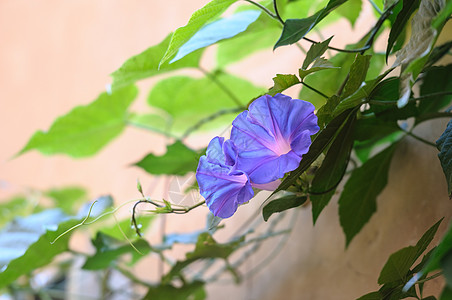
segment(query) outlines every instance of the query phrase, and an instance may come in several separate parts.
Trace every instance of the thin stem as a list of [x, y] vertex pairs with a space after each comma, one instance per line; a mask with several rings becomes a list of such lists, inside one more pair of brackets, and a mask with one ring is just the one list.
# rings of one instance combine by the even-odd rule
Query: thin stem
[[373, 0], [368, 0], [372, 6], [380, 15], [383, 14], [383, 13]]
[[303, 81], [300, 82], [300, 83], [313, 91], [325, 98], [328, 99], [329, 97], [313, 87], [309, 85]]
[[251, 0], [243, 0], [245, 1], [252, 4], [256, 6], [262, 10], [268, 15], [273, 18], [277, 19], [278, 18], [277, 15], [273, 14], [272, 12], [262, 5], [258, 3]]
[[[366, 46], [361, 48], [355, 49], [345, 49], [337, 48], [332, 46], [328, 46], [328, 49], [333, 50], [338, 52], [351, 53], [359, 53], [364, 51], [370, 48], [371, 47], [370, 45], [366, 45]], [[306, 37], [303, 37], [303, 39], [314, 44], [316, 44], [320, 42], [318, 42]]]
[[242, 108], [245, 109], [243, 105], [237, 97], [233, 94], [231, 90], [216, 78], [216, 77], [206, 70], [200, 67], [199, 66], [199, 70], [202, 72], [213, 82], [229, 96], [229, 97], [237, 106]]
[[415, 281], [417, 282], [414, 284], [418, 284], [426, 282], [442, 275], [443, 275], [443, 272], [439, 272], [435, 274], [422, 280]]
[[403, 131], [406, 134], [421, 142], [436, 148], [436, 144], [427, 140], [424, 139], [412, 133], [411, 131], [407, 131], [400, 127], [398, 128]]
[[273, 0], [273, 4], [276, 16], [276, 17], [279, 21], [280, 23], [284, 25], [285, 23], [283, 19], [281, 17], [279, 13], [277, 5], [277, 1], [275, 0]]
[[237, 113], [243, 110], [240, 106], [237, 108], [227, 109], [221, 110], [207, 117], [202, 119], [192, 126], [185, 131], [181, 138], [182, 140], [186, 138], [192, 133], [197, 130], [203, 125], [223, 115], [231, 113]]

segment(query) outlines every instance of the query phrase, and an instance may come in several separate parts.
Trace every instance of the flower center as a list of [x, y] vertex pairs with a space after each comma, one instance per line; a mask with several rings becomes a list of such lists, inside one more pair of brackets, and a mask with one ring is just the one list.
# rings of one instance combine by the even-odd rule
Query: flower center
[[280, 156], [286, 154], [291, 151], [291, 147], [289, 141], [287, 140], [278, 132], [275, 138], [275, 143], [274, 143], [272, 148], [270, 149], [278, 156]]

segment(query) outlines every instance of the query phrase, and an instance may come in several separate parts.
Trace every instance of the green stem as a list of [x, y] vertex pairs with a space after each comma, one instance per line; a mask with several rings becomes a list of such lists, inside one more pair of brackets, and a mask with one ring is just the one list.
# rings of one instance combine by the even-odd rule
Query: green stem
[[276, 16], [276, 17], [280, 23], [284, 25], [285, 23], [283, 19], [281, 17], [278, 10], [277, 4], [277, 0], [273, 0], [273, 4]]
[[435, 274], [422, 280], [415, 281], [417, 282], [414, 284], [418, 284], [426, 282], [442, 275], [444, 274], [441, 272], [439, 272]]
[[206, 77], [207, 77], [214, 83], [222, 90], [226, 93], [225, 94], [229, 96], [229, 97], [237, 106], [242, 108], [245, 109], [245, 108], [241, 103], [239, 99], [233, 94], [231, 90], [216, 78], [216, 77], [206, 70], [200, 67], [199, 66], [199, 70], [204, 73]]
[[372, 6], [380, 15], [383, 14], [383, 13], [373, 0], [368, 0]]
[[258, 3], [251, 0], [243, 0], [245, 1], [256, 6], [262, 10], [268, 15], [273, 18], [276, 19], [278, 18], [277, 15], [273, 14], [272, 12], [262, 5]]
[[[452, 95], [452, 91], [446, 91], [442, 92], [439, 92], [430, 94], [422, 95], [418, 97], [411, 98], [410, 97], [409, 102], [414, 102], [418, 100], [422, 100], [430, 98], [444, 96], [448, 95]], [[375, 100], [371, 100], [367, 102], [370, 104], [374, 104], [377, 105], [388, 106], [397, 105], [397, 102], [399, 101], [389, 101]]]
[[424, 139], [414, 134], [410, 131], [407, 131], [399, 127], [404, 133], [425, 144], [436, 148], [436, 144], [427, 140]]
[[300, 83], [310, 89], [323, 97], [327, 99], [329, 99], [329, 97], [313, 87], [309, 85], [303, 81], [300, 82]]

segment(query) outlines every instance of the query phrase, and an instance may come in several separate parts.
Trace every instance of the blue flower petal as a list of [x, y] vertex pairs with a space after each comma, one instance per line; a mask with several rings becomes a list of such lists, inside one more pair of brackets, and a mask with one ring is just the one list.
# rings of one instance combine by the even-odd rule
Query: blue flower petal
[[310, 136], [318, 131], [317, 118], [314, 114], [314, 107], [311, 103], [279, 94], [273, 96], [265, 95], [257, 99], [250, 105], [249, 110], [242, 113], [234, 120], [231, 135], [231, 139], [237, 147], [238, 155], [236, 168], [248, 174], [253, 183], [262, 184], [268, 183], [283, 177], [285, 173], [293, 170], [298, 166], [303, 154], [307, 153], [311, 142]]
[[211, 212], [216, 216], [223, 218], [227, 218], [233, 215], [239, 205], [249, 201], [254, 195], [248, 176], [244, 173], [235, 169], [235, 161], [237, 154], [234, 144], [229, 140], [224, 142], [224, 138], [215, 137], [209, 144], [207, 151], [207, 155], [201, 157], [198, 166], [196, 176], [199, 186], [201, 195], [206, 199], [206, 203]]

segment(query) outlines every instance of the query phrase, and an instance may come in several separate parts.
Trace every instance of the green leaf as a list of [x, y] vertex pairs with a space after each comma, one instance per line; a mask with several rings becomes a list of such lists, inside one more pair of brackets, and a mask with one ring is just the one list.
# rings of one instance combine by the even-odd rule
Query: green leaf
[[128, 116], [127, 123], [130, 125], [159, 133], [167, 136], [171, 136], [169, 132], [168, 124], [170, 124], [169, 116], [164, 116], [164, 113], [156, 114], [158, 113], [154, 113], [140, 114], [132, 113]]
[[0, 200], [0, 228], [2, 227], [16, 217], [29, 215], [32, 212], [35, 205], [29, 201], [23, 196], [18, 195], [11, 198], [7, 200], [5, 199]]
[[113, 139], [119, 135], [125, 127], [126, 123], [127, 110], [130, 105], [137, 95], [137, 89], [133, 86], [125, 88], [111, 94], [103, 93], [93, 102], [85, 106], [78, 106], [65, 115], [56, 119], [48, 131], [37, 131], [31, 138], [25, 147], [18, 154], [22, 154], [30, 150], [35, 149], [46, 155], [52, 155], [58, 153], [66, 154], [75, 158], [84, 157], [93, 155]]
[[283, 29], [281, 36], [273, 48], [275, 49], [281, 46], [288, 45], [295, 43], [301, 39], [333, 10], [340, 5], [346, 2], [348, 0], [330, 0], [325, 8], [322, 9], [313, 15], [307, 18], [301, 19], [290, 19], [286, 20]]
[[[136, 250], [129, 243], [120, 243], [120, 241], [98, 232], [95, 239], [93, 241], [97, 251], [94, 255], [87, 258], [82, 268], [86, 270], [98, 270], [105, 269], [113, 265], [118, 259], [127, 254], [131, 254], [132, 256], [131, 264], [133, 264], [145, 255], [151, 253], [151, 248], [145, 239], [139, 239], [132, 243]], [[136, 249], [141, 252], [140, 254]]]
[[355, 23], [359, 16], [361, 11], [362, 1], [360, 0], [349, 0], [349, 1], [335, 10], [338, 13], [349, 21], [352, 27], [354, 27]]
[[448, 186], [448, 192], [449, 198], [452, 198], [452, 119], [448, 124], [446, 129], [441, 136], [436, 142], [437, 147], [440, 152], [438, 156], [440, 160], [443, 171], [445, 175]]
[[273, 200], [264, 206], [262, 213], [263, 215], [264, 221], [268, 221], [271, 215], [275, 213], [279, 213], [289, 209], [297, 207], [303, 204], [307, 201], [307, 197], [305, 196], [289, 195]]
[[[168, 129], [172, 134], [179, 135], [183, 134], [188, 128], [203, 120], [210, 118], [222, 111], [224, 112], [238, 107], [238, 105], [245, 107], [248, 102], [252, 99], [266, 91], [266, 89], [257, 87], [250, 82], [222, 72], [218, 72], [199, 79], [183, 76], [176, 76], [165, 79], [157, 83], [151, 91], [148, 97], [148, 102], [152, 107], [160, 109], [167, 113], [170, 117], [170, 128]], [[207, 128], [211, 129], [230, 124], [237, 114], [237, 112], [232, 113], [222, 114], [220, 118], [213, 118], [208, 124], [204, 124], [203, 129]], [[229, 92], [225, 92], [226, 88]]]
[[206, 298], [206, 294], [204, 290], [204, 283], [200, 281], [195, 281], [191, 283], [185, 283], [180, 287], [176, 287], [172, 285], [168, 284], [164, 284], [154, 287], [150, 287], [148, 291], [143, 300], [169, 300], [167, 299], [176, 300], [188, 300], [186, 299], [195, 300], [203, 300]]
[[452, 2], [450, 1], [446, 1], [446, 4], [437, 16], [433, 19], [432, 23], [432, 27], [436, 29], [438, 29], [443, 26], [452, 13]]
[[264, 14], [260, 14], [262, 15], [243, 32], [233, 38], [219, 42], [216, 56], [219, 69], [220, 68], [224, 68], [225, 66], [243, 59], [257, 51], [272, 46], [280, 33], [280, 28], [275, 20]]
[[409, 246], [397, 251], [390, 256], [388, 260], [385, 264], [379, 276], [378, 281], [379, 284], [384, 284], [389, 283], [395, 281], [401, 280], [405, 283], [407, 281], [410, 269], [415, 262], [422, 254], [425, 251], [435, 235], [440, 224], [442, 220], [436, 223], [429, 229], [424, 234], [415, 246]]
[[447, 55], [452, 47], [452, 40], [434, 48], [431, 53], [423, 69], [427, 69], [433, 65], [446, 55]]
[[378, 291], [376, 292], [372, 292], [358, 298], [357, 300], [383, 300], [383, 298], [379, 292]]
[[394, 44], [399, 36], [402, 32], [405, 27], [411, 16], [414, 12], [419, 6], [420, 0], [399, 0], [403, 1], [403, 5], [402, 9], [398, 14], [396, 20], [392, 26], [388, 40], [386, 52], [386, 61], [388, 57]]
[[44, 194], [51, 198], [54, 202], [56, 207], [60, 208], [64, 213], [69, 214], [74, 214], [78, 210], [81, 203], [85, 201], [87, 197], [86, 190], [80, 187], [72, 186], [73, 187], [57, 188], [51, 189]]
[[162, 278], [162, 282], [165, 283], [169, 282], [174, 277], [178, 275], [182, 272], [185, 267], [198, 260], [209, 258], [216, 258], [227, 259], [240, 245], [244, 241], [244, 236], [240, 239], [224, 244], [220, 244], [215, 241], [210, 234], [206, 232], [199, 235], [198, 240], [196, 244], [195, 250], [186, 254], [186, 259], [182, 261], [177, 261], [170, 271]]
[[353, 145], [353, 132], [355, 127], [356, 115], [355, 113], [348, 118], [346, 122], [340, 130], [330, 147], [320, 167], [316, 172], [310, 188], [310, 198], [312, 205], [313, 223], [315, 224], [316, 221], [321, 212], [328, 203], [334, 193], [336, 187], [342, 179], [346, 171]]
[[342, 128], [346, 121], [352, 114], [357, 112], [350, 110], [341, 114], [335, 118], [328, 124], [326, 128], [321, 131], [314, 140], [310, 147], [308, 152], [304, 154], [302, 159], [298, 168], [293, 171], [291, 171], [289, 175], [283, 179], [281, 183], [275, 191], [270, 195], [273, 195], [278, 192], [282, 190], [286, 190], [301, 176], [322, 153], [326, 148], [336, 137], [341, 127]]
[[[36, 269], [47, 265], [52, 262], [55, 256], [68, 250], [68, 243], [72, 232], [67, 232], [69, 229], [78, 224], [86, 217], [86, 214], [79, 213], [80, 217], [67, 219], [69, 218], [60, 209], [44, 210], [39, 213], [31, 215], [25, 218], [17, 218], [6, 226], [0, 233], [0, 267], [0, 289], [5, 287], [24, 274], [28, 274]], [[88, 220], [98, 216], [105, 211], [105, 206], [111, 207], [112, 202], [110, 197], [102, 197], [93, 207], [91, 216]], [[58, 240], [55, 239], [60, 236]]]
[[344, 99], [356, 92], [362, 85], [366, 78], [366, 75], [369, 68], [370, 63], [371, 55], [365, 55], [357, 54], [353, 63], [350, 68], [349, 77], [344, 87], [343, 93], [341, 94], [341, 98]]
[[177, 29], [174, 33], [171, 39], [169, 46], [160, 62], [160, 67], [168, 60], [175, 55], [179, 48], [187, 42], [200, 28], [208, 22], [213, 20], [223, 13], [228, 7], [237, 0], [212, 0], [203, 7], [195, 12], [190, 19], [186, 25]]
[[427, 274], [430, 272], [441, 268], [441, 261], [446, 255], [452, 251], [452, 226], [449, 225], [449, 229], [443, 237], [441, 241], [434, 251], [432, 253], [427, 263], [422, 270], [422, 274]]
[[446, 280], [446, 282], [450, 289], [451, 287], [452, 289], [452, 251], [450, 251], [445, 255], [444, 255], [440, 262], [441, 268], [443, 272], [443, 274]]
[[160, 43], [147, 49], [141, 53], [130, 58], [117, 70], [111, 74], [113, 81], [111, 88], [114, 91], [123, 87], [129, 86], [139, 80], [151, 77], [159, 74], [183, 68], [198, 68], [202, 50], [197, 51], [188, 55], [179, 61], [172, 64], [167, 63], [159, 65], [160, 61], [169, 45], [172, 34], [170, 34]]
[[215, 21], [205, 26], [198, 31], [184, 44], [180, 47], [175, 57], [169, 62], [171, 63], [175, 62], [189, 54], [197, 50], [214, 44], [221, 40], [231, 38], [246, 30], [249, 25], [257, 20], [261, 12], [256, 10], [247, 10], [236, 13], [232, 16]]
[[[424, 73], [423, 80], [420, 89], [420, 95], [423, 96], [440, 92], [452, 92], [452, 64], [445, 66], [434, 66], [428, 69], [428, 71]], [[436, 112], [441, 109], [449, 105], [452, 99], [452, 94], [450, 95], [436, 96], [419, 102], [419, 111], [422, 113], [429, 113]]]
[[451, 300], [452, 298], [452, 288], [450, 288], [450, 287], [446, 285], [443, 290], [439, 299], [440, 300]]
[[269, 89], [268, 94], [272, 96], [277, 95], [275, 94], [280, 93], [294, 85], [299, 84], [300, 82], [296, 75], [289, 74], [277, 74], [273, 79], [274, 85], [273, 87]]
[[339, 200], [339, 210], [340, 222], [346, 237], [346, 245], [348, 246], [353, 238], [362, 228], [368, 221], [372, 215], [376, 210], [376, 199], [387, 183], [388, 172], [392, 156], [396, 147], [392, 145], [370, 159], [360, 167], [354, 170], [345, 185]]
[[326, 51], [328, 48], [329, 43], [333, 37], [330, 37], [330, 38], [320, 43], [313, 43], [310, 48], [306, 54], [306, 57], [303, 63], [302, 68], [304, 70], [306, 70], [309, 66], [312, 63], [317, 59], [321, 57]]
[[[132, 240], [139, 238], [134, 228], [132, 228], [131, 219], [127, 217], [127, 219], [122, 220], [116, 224], [110, 225], [112, 226], [100, 228], [99, 232], [121, 241], [126, 241], [127, 239]], [[152, 223], [155, 218], [155, 215], [145, 215], [137, 218], [137, 224], [140, 228], [140, 232], [144, 233], [143, 232], [150, 227]]]
[[318, 125], [322, 128], [327, 124], [330, 122], [333, 117], [333, 113], [340, 101], [340, 97], [333, 95], [334, 96], [330, 97], [327, 101], [317, 112], [318, 121]]
[[308, 75], [312, 73], [317, 72], [322, 70], [331, 69], [337, 68], [330, 62], [323, 58], [317, 58], [314, 62], [310, 69], [306, 69], [308, 70], [299, 69], [299, 75], [301, 80], [305, 80], [303, 79]]
[[150, 174], [159, 175], [163, 174], [182, 175], [195, 171], [198, 164], [199, 157], [200, 157], [199, 153], [187, 147], [181, 141], [177, 141], [173, 144], [168, 146], [165, 154], [161, 156], [157, 156], [151, 153], [138, 162], [133, 164], [143, 169]]

